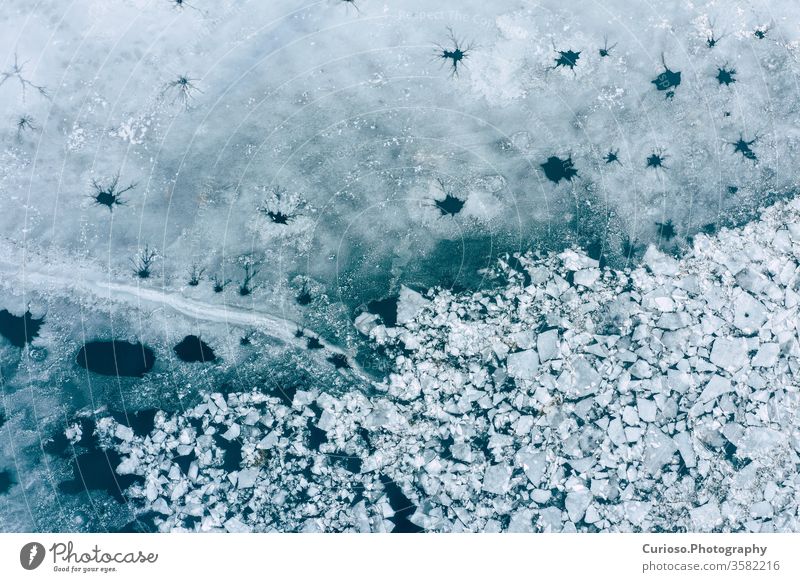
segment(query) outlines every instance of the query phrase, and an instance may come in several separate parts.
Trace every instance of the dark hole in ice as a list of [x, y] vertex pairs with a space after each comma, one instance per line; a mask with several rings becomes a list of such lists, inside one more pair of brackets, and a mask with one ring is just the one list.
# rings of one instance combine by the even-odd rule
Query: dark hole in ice
[[407, 519], [415, 512], [416, 507], [407, 497], [399, 486], [386, 475], [381, 475], [380, 480], [387, 495], [390, 506], [395, 512], [393, 517], [389, 518], [395, 525], [391, 533], [416, 533], [424, 530]]
[[568, 51], [557, 51], [558, 55], [555, 59], [554, 69], [560, 67], [570, 68], [572, 71], [576, 65], [580, 57], [580, 51], [566, 50]]
[[364, 443], [365, 446], [370, 454], [374, 453], [376, 449], [373, 444], [369, 432], [369, 430], [363, 427], [359, 427], [357, 430], [358, 434]]
[[676, 230], [672, 221], [673, 220], [668, 220], [663, 223], [658, 222], [654, 223], [659, 227], [659, 236], [664, 239], [668, 241], [676, 236]]
[[108, 191], [101, 191], [96, 194], [94, 199], [95, 199], [96, 204], [101, 205], [107, 206], [109, 209], [113, 209], [113, 206], [118, 205], [124, 204], [120, 197]]
[[727, 191], [730, 194], [736, 194], [738, 191], [738, 187], [736, 186], [728, 186]]
[[0, 429], [3, 427], [7, 419], [4, 412], [0, 412]]
[[[197, 525], [202, 521], [202, 518], [198, 516], [190, 516], [183, 517], [182, 523], [183, 527], [188, 530], [195, 530]], [[243, 511], [243, 513], [247, 513]]]
[[629, 237], [625, 237], [622, 242], [621, 247], [622, 255], [629, 259], [635, 258], [639, 254], [644, 250], [644, 246], [636, 241]]
[[383, 299], [370, 301], [367, 305], [368, 312], [379, 316], [384, 324], [388, 327], [394, 327], [397, 322], [398, 307], [399, 297], [395, 295]]
[[718, 69], [717, 79], [719, 83], [728, 86], [736, 81], [735, 77], [736, 71], [735, 69], [728, 69], [723, 67]]
[[682, 457], [679, 454], [678, 458], [678, 462], [677, 473], [679, 477], [690, 476], [690, 471], [686, 465]]
[[307, 348], [312, 350], [321, 349], [324, 347], [317, 337], [308, 337], [306, 344]]
[[715, 223], [707, 223], [701, 227], [701, 232], [705, 233], [703, 234], [711, 235], [715, 233], [717, 229], [717, 227]]
[[722, 449], [724, 457], [732, 466], [736, 470], [743, 468], [750, 464], [751, 460], [740, 458], [737, 453], [738, 449], [734, 444], [727, 440]]
[[322, 411], [316, 403], [312, 403], [309, 407], [314, 413], [314, 417], [309, 418], [307, 426], [309, 432], [308, 443], [308, 447], [313, 450], [319, 451], [320, 446], [328, 441], [327, 433], [316, 426], [317, 421], [320, 416]]
[[141, 377], [152, 369], [155, 362], [155, 357], [152, 350], [140, 343], [133, 343], [119, 340], [103, 341], [99, 340], [86, 343], [79, 351], [76, 358], [78, 365], [100, 375], [127, 377]]
[[0, 334], [4, 337], [13, 345], [17, 347], [23, 347], [37, 337], [40, 329], [44, 322], [44, 318], [34, 318], [28, 309], [22, 316], [15, 316], [5, 309], [0, 312]]
[[158, 410], [156, 409], [144, 409], [138, 411], [132, 412], [110, 411], [110, 415], [119, 423], [131, 428], [137, 436], [146, 436], [150, 434], [154, 428], [154, 418]]
[[282, 383], [282, 384], [273, 388], [270, 392], [274, 395], [286, 401], [287, 405], [291, 405], [293, 401], [298, 388], [298, 384]]
[[340, 452], [330, 457], [335, 463], [351, 473], [357, 474], [361, 472], [362, 464], [363, 464], [362, 459], [357, 456], [349, 455], [344, 452]]
[[120, 455], [112, 450], [95, 449], [89, 452], [76, 456], [73, 461], [73, 480], [60, 483], [60, 488], [63, 492], [76, 494], [88, 490], [105, 490], [119, 502], [124, 502], [123, 491], [135, 483], [144, 481], [143, 477], [136, 475], [118, 475], [115, 470], [121, 461]]
[[236, 439], [229, 441], [223, 437], [218, 433], [214, 434], [215, 443], [224, 451], [224, 455], [222, 468], [228, 473], [241, 470], [242, 454], [242, 443]]
[[571, 157], [563, 159], [556, 156], [551, 156], [541, 166], [547, 178], [556, 184], [563, 179], [570, 181], [579, 174], [574, 167]]
[[349, 369], [350, 365], [346, 357], [342, 354], [335, 353], [331, 355], [326, 359], [337, 369]]
[[4, 470], [0, 472], [0, 495], [8, 493], [15, 482], [13, 478], [10, 470]]
[[599, 266], [601, 269], [605, 266], [607, 261], [606, 256], [604, 250], [604, 245], [603, 241], [596, 239], [587, 245], [586, 250], [588, 256], [593, 259], [599, 261]]
[[732, 142], [734, 149], [734, 153], [741, 153], [745, 158], [753, 161], [757, 161], [757, 157], [755, 153], [751, 147], [758, 139], [754, 139], [749, 141], [744, 140], [743, 137], [740, 137], [737, 142]]
[[179, 467], [183, 473], [188, 475], [190, 465], [196, 458], [194, 451], [193, 451], [186, 455], [177, 456], [172, 459]]
[[278, 224], [287, 225], [291, 217], [289, 215], [279, 211], [267, 211], [267, 215], [273, 223]]
[[662, 56], [662, 63], [665, 70], [650, 82], [655, 85], [658, 91], [666, 91], [666, 97], [671, 98], [674, 94], [674, 89], [680, 85], [681, 81], [681, 73], [669, 69]]
[[646, 159], [646, 167], [651, 168], [660, 168], [664, 167], [665, 155], [657, 153], [653, 153]]
[[441, 449], [441, 454], [443, 458], [448, 459], [452, 459], [452, 453], [451, 448], [454, 443], [454, 439], [450, 434], [446, 439], [441, 439], [440, 443]]
[[607, 154], [603, 158], [606, 164], [608, 164], [616, 162], [621, 164], [618, 155], [618, 150], [609, 150]]
[[212, 362], [216, 360], [216, 356], [213, 350], [197, 336], [193, 335], [187, 335], [181, 342], [174, 346], [173, 350], [181, 361], [190, 363], [201, 362]]
[[435, 200], [435, 204], [443, 216], [450, 215], [452, 216], [458, 214], [462, 209], [465, 203], [464, 201], [448, 193], [443, 200]]
[[757, 39], [762, 40], [766, 38], [769, 29], [759, 28], [754, 31], [754, 35]]
[[449, 61], [454, 76], [457, 76], [459, 71], [459, 67], [462, 63], [469, 55], [471, 51], [471, 47], [462, 45], [456, 38], [451, 28], [449, 29], [450, 35], [451, 48], [450, 48], [439, 45], [439, 57], [445, 61]]
[[549, 504], [560, 509], [565, 509], [566, 492], [561, 489], [555, 488], [550, 489], [551, 496]]
[[[475, 437], [474, 436], [471, 445], [482, 452], [487, 460], [492, 459], [494, 455], [489, 447], [489, 438], [488, 434], [481, 434]], [[476, 401], [473, 405], [473, 410], [479, 410], [477, 403]]]
[[307, 288], [303, 287], [300, 291], [296, 297], [296, 300], [299, 305], [304, 306], [309, 305], [312, 300], [312, 296]]
[[613, 50], [616, 46], [616, 43], [609, 46], [607, 36], [604, 42], [604, 46], [598, 50], [600, 57], [605, 58], [611, 56]]

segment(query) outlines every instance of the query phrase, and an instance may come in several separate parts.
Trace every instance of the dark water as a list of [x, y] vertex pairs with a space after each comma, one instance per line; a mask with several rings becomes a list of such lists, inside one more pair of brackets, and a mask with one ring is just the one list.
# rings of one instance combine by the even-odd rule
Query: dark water
[[563, 159], [556, 156], [550, 156], [546, 162], [540, 165], [546, 176], [552, 182], [557, 183], [563, 180], [570, 181], [578, 175], [578, 172], [575, 168], [571, 156]]
[[80, 425], [82, 432], [81, 439], [73, 445], [68, 442], [62, 427], [43, 447], [47, 453], [71, 459], [73, 478], [60, 483], [59, 487], [64, 493], [77, 494], [90, 490], [105, 490], [120, 503], [124, 501], [122, 492], [134, 483], [143, 481], [143, 477], [131, 475], [117, 475], [116, 468], [121, 461], [120, 455], [114, 451], [102, 449], [94, 433], [96, 425], [95, 420], [86, 416], [72, 420]]
[[396, 514], [390, 519], [395, 525], [391, 533], [416, 533], [424, 530], [407, 519], [415, 512], [416, 506], [405, 495], [400, 487], [386, 475], [381, 475], [380, 480], [384, 487], [390, 505]]
[[134, 432], [137, 436], [145, 436], [151, 433], [154, 427], [154, 419], [157, 409], [146, 409], [133, 412], [128, 412], [110, 411], [110, 415], [118, 422], [132, 428]]
[[5, 309], [0, 312], [0, 334], [16, 347], [23, 347], [37, 337], [44, 322], [44, 318], [34, 318], [28, 309], [22, 316], [15, 316]]
[[86, 343], [80, 350], [76, 358], [78, 365], [100, 375], [127, 377], [141, 377], [152, 369], [155, 362], [155, 357], [152, 350], [140, 343], [133, 343], [117, 340], [110, 341], [94, 341]]
[[[66, 457], [71, 457], [75, 448], [81, 448], [89, 450], [97, 449], [98, 443], [94, 432], [96, 425], [95, 421], [91, 418], [87, 417], [79, 417], [59, 428], [51, 438], [43, 444], [44, 451], [50, 454]], [[65, 435], [65, 428], [75, 423], [80, 425], [82, 437], [73, 447], [70, 443]]]
[[222, 468], [227, 472], [237, 471], [241, 469], [242, 458], [242, 445], [240, 441], [236, 439], [229, 441], [219, 434], [214, 435], [215, 442], [224, 452], [224, 458]]
[[332, 462], [342, 467], [348, 471], [355, 474], [359, 474], [363, 465], [363, 461], [360, 457], [349, 455], [342, 451], [330, 456]]
[[449, 194], [447, 194], [443, 200], [436, 200], [435, 203], [443, 216], [447, 216], [448, 215], [453, 216], [459, 213], [462, 209], [465, 203], [466, 202]]
[[196, 456], [193, 451], [186, 455], [178, 456], [173, 458], [173, 460], [180, 468], [183, 473], [188, 475], [188, 473], [191, 463], [196, 460]]
[[112, 450], [95, 449], [74, 457], [73, 464], [73, 480], [65, 481], [60, 484], [60, 488], [63, 492], [75, 494], [90, 490], [103, 490], [107, 492], [119, 502], [124, 502], [123, 491], [135, 483], [144, 481], [143, 477], [135, 475], [119, 475], [114, 471], [121, 461], [121, 456]]
[[191, 363], [200, 362], [212, 362], [216, 360], [216, 355], [210, 346], [201, 340], [198, 336], [192, 335], [188, 335], [179, 343], [173, 349], [180, 360]]
[[309, 439], [308, 445], [310, 449], [318, 451], [321, 445], [328, 441], [327, 433], [316, 426], [316, 419], [309, 419], [307, 427], [309, 431]]
[[8, 493], [12, 486], [15, 482], [12, 477], [11, 470], [4, 470], [0, 472], [0, 495]]
[[371, 301], [367, 304], [367, 308], [370, 313], [380, 316], [383, 323], [388, 327], [393, 327], [397, 324], [398, 304], [399, 297], [395, 295], [384, 299]]

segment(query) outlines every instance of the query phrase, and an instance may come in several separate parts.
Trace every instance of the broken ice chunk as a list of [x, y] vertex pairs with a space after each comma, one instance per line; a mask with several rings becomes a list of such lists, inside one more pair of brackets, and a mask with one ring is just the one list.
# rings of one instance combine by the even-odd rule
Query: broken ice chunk
[[558, 329], [550, 329], [539, 334], [537, 338], [537, 346], [539, 358], [542, 362], [557, 358], [559, 354], [558, 345]]
[[756, 458], [767, 455], [775, 450], [786, 446], [788, 439], [788, 435], [780, 431], [764, 427], [748, 427], [738, 445], [737, 454], [742, 457], [752, 458]]
[[684, 431], [675, 435], [673, 439], [683, 460], [684, 464], [687, 468], [694, 468], [697, 464], [696, 455], [694, 449], [691, 436], [688, 432]]
[[746, 339], [739, 337], [735, 338], [725, 337], [720, 337], [714, 340], [710, 358], [711, 362], [720, 368], [725, 370], [732, 371], [740, 369], [747, 361], [748, 348]]
[[757, 333], [767, 320], [766, 309], [764, 305], [747, 292], [743, 292], [735, 299], [734, 316], [733, 324], [738, 328], [745, 333], [750, 334]]
[[483, 481], [483, 490], [492, 493], [500, 495], [505, 494], [510, 488], [510, 481], [512, 470], [510, 466], [504, 463], [488, 466], [485, 471]]
[[704, 505], [690, 509], [690, 517], [696, 531], [709, 531], [722, 524], [723, 520], [718, 503], [715, 501], [710, 501]]
[[677, 449], [677, 447], [673, 440], [659, 429], [651, 425], [648, 429], [645, 439], [645, 445], [643, 463], [647, 471], [652, 475], [656, 474], [664, 465], [669, 463]]
[[700, 396], [697, 402], [706, 403], [714, 399], [723, 394], [733, 391], [733, 387], [729, 379], [716, 374], [710, 379]]
[[535, 334], [533, 330], [522, 330], [511, 335], [510, 338], [520, 349], [529, 349], [535, 346]]
[[670, 368], [667, 372], [667, 384], [670, 389], [676, 392], [685, 393], [692, 384], [692, 379], [690, 375], [684, 371]]
[[582, 519], [591, 501], [592, 497], [591, 493], [586, 488], [578, 490], [570, 491], [565, 498], [565, 507], [571, 521], [575, 523]]
[[466, 463], [470, 463], [473, 459], [473, 455], [472, 450], [469, 444], [465, 443], [459, 443], [451, 445], [450, 450], [452, 458], [458, 460], [464, 461]]
[[602, 377], [586, 359], [582, 357], [577, 357], [572, 364], [572, 370], [566, 370], [558, 377], [558, 387], [570, 398], [581, 398], [596, 393], [599, 387]]
[[133, 440], [134, 434], [133, 430], [129, 427], [121, 424], [118, 424], [115, 431], [115, 436], [119, 439], [126, 442]]
[[577, 285], [581, 285], [588, 288], [593, 286], [593, 284], [600, 278], [600, 270], [596, 268], [590, 268], [586, 269], [582, 269], [575, 272], [573, 281]]
[[507, 531], [511, 533], [529, 533], [533, 531], [532, 524], [533, 512], [529, 509], [525, 508], [515, 512], [510, 521]]
[[765, 343], [760, 346], [758, 351], [751, 362], [754, 367], [772, 367], [777, 363], [780, 350], [780, 345], [776, 343]]
[[537, 451], [531, 448], [527, 448], [520, 450], [517, 454], [517, 462], [522, 467], [531, 483], [535, 486], [540, 484], [544, 476], [547, 466], [546, 453], [542, 451]]
[[514, 378], [527, 379], [531, 379], [535, 378], [539, 365], [539, 359], [536, 351], [531, 349], [513, 353], [508, 355], [507, 364], [507, 369], [510, 376]]
[[661, 315], [656, 324], [659, 328], [667, 330], [676, 330], [687, 326], [691, 320], [690, 316], [684, 312], [666, 312]]
[[399, 293], [399, 298], [397, 306], [397, 323], [401, 325], [411, 322], [430, 302], [419, 293], [405, 286], [401, 286]]
[[562, 531], [563, 526], [561, 510], [558, 507], [550, 506], [541, 509], [539, 515], [539, 524], [544, 533], [558, 532]]
[[653, 422], [656, 420], [657, 410], [656, 402], [653, 400], [642, 398], [637, 398], [637, 409], [639, 418], [643, 421], [648, 422]]
[[240, 425], [233, 423], [222, 435], [222, 437], [229, 441], [238, 438], [241, 431]]
[[648, 248], [643, 258], [643, 262], [654, 274], [659, 275], [673, 276], [677, 275], [679, 265], [677, 260], [660, 252], [656, 247], [651, 245]]
[[238, 480], [237, 484], [240, 489], [252, 488], [255, 484], [259, 472], [257, 468], [250, 468], [239, 471], [238, 476]]
[[236, 517], [232, 517], [225, 522], [224, 525], [225, 530], [230, 533], [248, 533], [252, 530], [243, 523], [240, 519]]

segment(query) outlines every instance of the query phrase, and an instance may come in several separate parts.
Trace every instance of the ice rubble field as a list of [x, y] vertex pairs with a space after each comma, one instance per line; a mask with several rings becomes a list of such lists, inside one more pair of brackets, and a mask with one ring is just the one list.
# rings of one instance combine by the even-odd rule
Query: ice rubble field
[[[396, 369], [375, 397], [352, 391], [336, 398], [311, 386], [280, 398], [253, 391], [208, 394], [202, 403], [177, 415], [157, 413], [151, 433], [141, 435], [108, 417], [97, 422], [99, 439], [123, 456], [116, 472], [142, 478], [127, 491], [133, 504], [162, 530], [198, 529], [206, 531], [391, 531], [396, 527], [434, 531], [798, 531], [800, 420], [798, 317], [800, 289], [800, 200], [777, 204], [745, 228], [696, 237], [692, 252], [679, 261], [650, 247], [641, 266], [631, 271], [600, 269], [596, 260], [574, 250], [542, 258], [526, 255], [497, 267], [509, 284], [493, 291], [457, 295], [440, 289], [422, 295], [406, 289], [401, 295], [397, 326], [389, 328], [366, 316], [359, 326], [395, 354]], [[224, 471], [226, 443], [241, 439], [241, 467]]]
[[[794, 228], [798, 157], [800, 5], [792, 0], [671, 2], [593, 1], [565, 7], [562, 2], [397, 1], [175, 0], [5, 1], [0, 17], [0, 531], [203, 529], [254, 530], [539, 530], [798, 529], [792, 496], [796, 465]], [[131, 377], [107, 377], [79, 365], [86, 342], [114, 340], [150, 350], [152, 368]], [[175, 349], [190, 339], [206, 342], [214, 360], [179, 358]]]

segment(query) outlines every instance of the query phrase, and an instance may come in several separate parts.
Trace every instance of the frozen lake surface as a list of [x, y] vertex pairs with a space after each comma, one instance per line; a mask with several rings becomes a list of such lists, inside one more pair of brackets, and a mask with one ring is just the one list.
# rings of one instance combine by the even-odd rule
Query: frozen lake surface
[[790, 0], [677, 2], [633, 8], [630, 0], [565, 7], [558, 1], [521, 2], [321, 1], [153, 0], [8, 1], [0, 18], [0, 494], [0, 531], [278, 530], [283, 531], [639, 531], [797, 531], [797, 396], [797, 215], [800, 7]]

